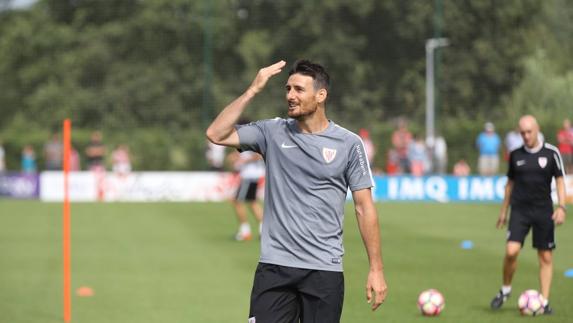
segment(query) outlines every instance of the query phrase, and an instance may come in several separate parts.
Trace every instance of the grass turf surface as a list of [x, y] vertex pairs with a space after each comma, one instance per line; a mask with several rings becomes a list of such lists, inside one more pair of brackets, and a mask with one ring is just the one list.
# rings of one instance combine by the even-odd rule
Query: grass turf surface
[[[72, 284], [74, 292], [72, 322], [88, 323], [171, 322], [246, 322], [251, 284], [259, 250], [258, 241], [236, 242], [232, 239], [236, 224], [230, 205], [213, 203], [185, 203], [112, 204], [72, 204]], [[344, 259], [346, 290], [342, 322], [423, 322], [427, 320], [446, 322], [523, 322], [516, 305], [518, 294], [526, 289], [537, 288], [537, 261], [529, 236], [519, 260], [513, 296], [501, 311], [491, 312], [489, 302], [499, 288], [505, 233], [494, 228], [499, 205], [441, 204], [402, 204], [378, 204], [382, 233], [384, 262], [389, 291], [388, 299], [377, 312], [371, 312], [364, 296], [364, 287], [368, 266], [351, 205], [347, 206], [345, 225], [345, 242], [346, 254]], [[0, 200], [0, 323], [40, 323], [62, 322], [61, 225], [61, 206], [57, 204], [23, 201]], [[553, 316], [534, 319], [546, 322], [571, 322], [573, 308], [570, 304], [573, 293], [573, 278], [564, 277], [564, 270], [573, 267], [573, 227], [570, 221], [557, 230], [557, 248], [554, 258], [554, 277], [551, 300], [555, 312]], [[437, 288], [446, 297], [446, 307], [440, 318], [424, 318], [418, 312], [415, 304], [418, 293], [426, 288]], [[90, 297], [75, 296], [75, 290], [82, 286], [92, 287], [96, 295]], [[462, 240], [473, 240], [474, 248], [470, 250], [459, 248]]]

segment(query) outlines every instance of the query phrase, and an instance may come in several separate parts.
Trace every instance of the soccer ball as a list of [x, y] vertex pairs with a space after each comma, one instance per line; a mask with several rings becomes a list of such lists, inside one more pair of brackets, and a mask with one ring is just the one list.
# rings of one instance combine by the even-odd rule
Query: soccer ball
[[544, 313], [544, 308], [543, 304], [544, 302], [544, 298], [538, 291], [530, 289], [531, 290], [527, 290], [521, 294], [518, 300], [518, 306], [520, 311], [522, 315], [534, 316], [539, 315]]
[[417, 305], [423, 315], [428, 316], [435, 316], [439, 315], [444, 308], [445, 304], [445, 300], [442, 294], [438, 291], [434, 289], [430, 289], [424, 291], [419, 295]]

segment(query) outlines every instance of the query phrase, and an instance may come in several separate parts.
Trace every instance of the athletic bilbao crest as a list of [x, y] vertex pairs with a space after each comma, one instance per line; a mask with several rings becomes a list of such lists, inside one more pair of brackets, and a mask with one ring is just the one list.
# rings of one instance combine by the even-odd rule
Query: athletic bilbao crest
[[546, 157], [539, 157], [538, 160], [538, 162], [541, 168], [545, 168], [547, 164], [548, 161]]
[[334, 159], [336, 155], [337, 149], [323, 148], [322, 153], [323, 157], [326, 162], [327, 163], [331, 163]]

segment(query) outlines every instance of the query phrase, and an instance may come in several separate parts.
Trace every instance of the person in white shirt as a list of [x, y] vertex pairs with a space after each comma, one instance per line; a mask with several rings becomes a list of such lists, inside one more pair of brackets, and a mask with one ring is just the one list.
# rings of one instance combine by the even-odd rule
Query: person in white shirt
[[224, 167], [225, 155], [225, 151], [226, 147], [221, 145], [214, 144], [210, 142], [207, 142], [206, 158], [210, 168], [210, 170], [217, 171], [222, 171]]
[[229, 155], [230, 162], [232, 163], [234, 169], [239, 173], [240, 183], [235, 197], [232, 202], [239, 224], [239, 228], [235, 236], [236, 241], [252, 240], [252, 234], [251, 227], [248, 221], [247, 214], [247, 206], [251, 211], [259, 224], [259, 234], [262, 226], [263, 216], [263, 211], [258, 199], [258, 193], [260, 184], [264, 178], [265, 172], [265, 165], [260, 154], [254, 152], [248, 151], [240, 153], [236, 151]]

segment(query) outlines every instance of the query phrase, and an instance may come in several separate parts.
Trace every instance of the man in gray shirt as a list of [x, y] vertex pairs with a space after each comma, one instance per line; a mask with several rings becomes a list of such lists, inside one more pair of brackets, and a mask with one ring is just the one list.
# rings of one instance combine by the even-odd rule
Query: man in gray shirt
[[370, 267], [366, 284], [366, 296], [374, 311], [386, 298], [387, 288], [383, 272], [377, 212], [371, 197], [372, 178], [362, 141], [358, 136], [327, 119], [325, 109], [330, 80], [323, 67], [302, 59], [294, 64], [285, 87], [289, 119], [278, 118], [258, 121], [247, 125], [236, 126], [237, 121], [255, 95], [261, 92], [270, 78], [282, 71], [287, 62], [281, 61], [261, 69], [248, 89], [220, 113], [207, 130], [207, 138], [216, 144], [234, 147], [240, 150], [251, 150], [262, 154], [265, 160], [267, 177], [265, 191], [264, 217], [261, 242], [261, 255], [252, 290], [249, 323], [289, 322], [318, 323], [339, 322], [342, 310], [344, 287], [342, 268], [343, 245], [342, 240], [344, 204], [348, 187], [352, 192], [359, 229], [367, 251]]

